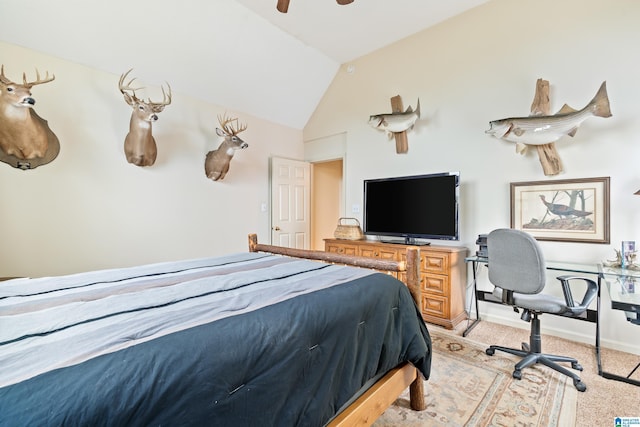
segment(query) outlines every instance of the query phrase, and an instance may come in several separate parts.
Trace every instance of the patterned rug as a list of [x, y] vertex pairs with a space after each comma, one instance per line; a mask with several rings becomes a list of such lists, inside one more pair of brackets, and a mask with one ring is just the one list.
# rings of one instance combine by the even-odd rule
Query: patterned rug
[[431, 377], [425, 384], [426, 411], [412, 411], [409, 407], [408, 390], [374, 423], [373, 427], [424, 426], [519, 426], [538, 427], [575, 425], [577, 398], [578, 393], [570, 379], [548, 368], [540, 366], [524, 369], [522, 380], [512, 379], [513, 367], [518, 358], [498, 351], [493, 357], [485, 354], [486, 346], [461, 337], [437, 331], [430, 331], [433, 343], [433, 354]]

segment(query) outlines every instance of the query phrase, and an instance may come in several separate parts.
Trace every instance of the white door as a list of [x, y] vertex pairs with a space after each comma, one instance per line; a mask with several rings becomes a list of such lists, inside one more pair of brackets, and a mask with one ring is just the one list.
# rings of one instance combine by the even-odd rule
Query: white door
[[272, 157], [271, 162], [271, 239], [272, 245], [302, 249], [309, 249], [310, 245], [310, 163], [301, 161]]

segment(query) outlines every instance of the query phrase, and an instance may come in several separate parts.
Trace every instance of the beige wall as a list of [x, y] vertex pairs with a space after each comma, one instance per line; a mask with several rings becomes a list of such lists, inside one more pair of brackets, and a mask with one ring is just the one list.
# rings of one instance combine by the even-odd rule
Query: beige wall
[[[509, 227], [510, 208], [509, 187], [510, 182], [611, 176], [611, 245], [596, 244], [541, 242], [548, 259], [598, 262], [612, 257], [621, 240], [640, 240], [640, 197], [632, 195], [640, 186], [640, 78], [640, 25], [640, 2], [629, 0], [606, 2], [598, 0], [532, 1], [493, 0], [462, 15], [343, 66], [304, 130], [304, 141], [317, 140], [327, 135], [345, 134], [345, 206], [362, 203], [362, 180], [368, 178], [448, 171], [461, 171], [461, 239], [458, 243], [475, 251], [477, 235], [499, 227]], [[556, 144], [565, 172], [555, 177], [545, 177], [534, 150], [523, 156], [516, 154], [514, 145], [485, 135], [489, 120], [528, 114], [538, 77], [550, 80], [553, 111], [565, 104], [582, 109], [594, 95], [602, 81], [606, 79], [613, 117], [587, 119], [573, 138], [566, 137]], [[394, 143], [366, 123], [370, 114], [390, 111], [390, 97], [400, 94], [405, 104], [414, 106], [420, 97], [422, 116], [415, 129], [408, 133], [409, 152], [404, 155], [395, 154]], [[608, 310], [609, 300], [603, 297], [603, 337], [606, 344], [614, 346], [637, 342], [637, 328], [625, 321], [622, 312]], [[544, 327], [593, 343], [593, 325], [548, 316], [543, 321]], [[483, 304], [480, 311], [523, 327], [529, 326], [501, 307]], [[485, 270], [480, 272], [484, 287], [488, 287]]]
[[[0, 163], [0, 221], [3, 225], [0, 240], [0, 276], [22, 275], [39, 276], [227, 253], [246, 250], [248, 232], [257, 232], [261, 240], [269, 240], [268, 212], [261, 212], [261, 203], [268, 202], [268, 160], [271, 155], [301, 159], [303, 155], [302, 132], [233, 111], [249, 128], [242, 134], [250, 147], [236, 154], [225, 180], [216, 182], [207, 179], [204, 173], [204, 155], [219, 144], [220, 138], [215, 135], [216, 116], [225, 112], [224, 106], [213, 105], [173, 92], [173, 103], [166, 108], [152, 128], [158, 147], [158, 159], [153, 167], [141, 168], [128, 164], [123, 154], [123, 142], [128, 129], [131, 110], [116, 87], [119, 76], [102, 72], [0, 41], [0, 55], [7, 77], [20, 81], [23, 70], [35, 79], [35, 68], [55, 73], [56, 81], [33, 88], [37, 112], [48, 121], [61, 143], [61, 155], [51, 163], [29, 171], [22, 171]], [[144, 82], [144, 76], [138, 76], [149, 89], [152, 99], [158, 99], [160, 82]]]
[[312, 249], [319, 250], [324, 250], [324, 239], [333, 237], [342, 208], [340, 201], [342, 200], [343, 179], [343, 160], [336, 160], [335, 161], [319, 162], [313, 164], [312, 185], [313, 190], [311, 195], [312, 215]]

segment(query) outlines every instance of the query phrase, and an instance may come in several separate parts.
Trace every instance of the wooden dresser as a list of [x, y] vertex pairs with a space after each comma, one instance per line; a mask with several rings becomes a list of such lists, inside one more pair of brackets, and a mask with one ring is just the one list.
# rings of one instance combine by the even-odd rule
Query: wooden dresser
[[[452, 330], [458, 323], [467, 318], [464, 305], [466, 284], [466, 266], [464, 260], [467, 254], [467, 247], [426, 245], [428, 246], [419, 246], [420, 252], [420, 265], [421, 283], [423, 295], [422, 313], [425, 321], [443, 326]], [[408, 245], [399, 244], [383, 243], [377, 241], [325, 239], [325, 251], [343, 254], [385, 259], [402, 260]], [[404, 281], [404, 277], [399, 278]]]

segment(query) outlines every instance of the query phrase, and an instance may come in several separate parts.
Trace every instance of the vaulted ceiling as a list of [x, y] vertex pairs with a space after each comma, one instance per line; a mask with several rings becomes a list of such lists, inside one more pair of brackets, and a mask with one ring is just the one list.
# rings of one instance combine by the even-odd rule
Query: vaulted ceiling
[[[103, 2], [82, 0], [2, 0], [0, 7], [0, 40], [118, 75], [133, 67], [136, 75], [148, 82], [170, 82], [174, 94], [183, 93], [232, 110], [243, 112], [296, 129], [303, 128], [341, 65], [488, 1], [478, 0], [357, 0], [347, 5], [340, 5], [334, 0], [291, 0], [287, 14], [276, 11], [277, 0], [188, 0], [177, 2], [162, 0], [112, 0]], [[0, 61], [10, 68], [11, 58], [1, 57]], [[40, 69], [46, 69], [48, 64], [33, 64]]]

